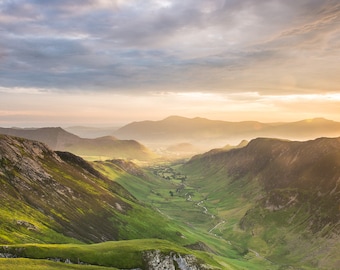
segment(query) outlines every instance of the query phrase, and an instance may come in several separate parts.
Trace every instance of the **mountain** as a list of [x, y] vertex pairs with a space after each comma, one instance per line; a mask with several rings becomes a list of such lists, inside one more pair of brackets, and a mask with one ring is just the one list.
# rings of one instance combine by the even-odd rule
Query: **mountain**
[[[221, 269], [221, 265], [210, 255], [183, 247], [195, 243], [182, 234], [190, 235], [186, 230], [172, 222], [157, 211], [142, 204], [124, 188], [116, 182], [104, 176], [83, 159], [68, 152], [54, 152], [42, 143], [12, 136], [0, 135], [0, 196], [1, 200], [0, 217], [0, 258], [0, 269], [7, 269], [92, 269], [104, 269], [98, 266], [117, 267], [124, 269], [174, 269], [175, 265], [180, 269]], [[136, 166], [127, 161], [115, 162], [116, 168], [112, 172], [116, 175], [121, 175], [133, 182], [135, 178], [126, 171], [135, 172]], [[65, 267], [62, 262], [83, 265], [83, 266]], [[118, 166], [124, 166], [120, 171]], [[62, 245], [57, 243], [67, 243]]]
[[86, 157], [87, 156], [92, 156], [110, 158], [117, 158], [134, 159], [142, 161], [148, 161], [157, 158], [157, 155], [145, 146], [134, 140], [119, 140], [114, 137], [110, 136], [107, 136], [94, 139], [84, 139], [82, 138], [76, 143], [65, 146], [64, 150], [69, 151], [78, 155]]
[[183, 171], [188, 175], [189, 184], [197, 188], [206, 195], [207, 203], [211, 201], [224, 222], [224, 230], [220, 229], [222, 237], [238, 243], [240, 250], [254, 250], [274, 263], [299, 266], [306, 265], [320, 269], [336, 269], [340, 263], [339, 250], [340, 244], [340, 137], [338, 138], [321, 138], [302, 142], [263, 138], [254, 139], [243, 148], [212, 152], [194, 157], [182, 167]]
[[[53, 152], [42, 143], [10, 136], [0, 135], [0, 177], [1, 183], [0, 195], [2, 203], [1, 214], [2, 233], [0, 239], [1, 243], [12, 242], [42, 241], [63, 242], [68, 241], [75, 242], [71, 238], [84, 242], [100, 242], [106, 240], [115, 240], [125, 238], [130, 226], [124, 221], [136, 211], [140, 211], [147, 215], [149, 210], [143, 208], [138, 205], [136, 199], [118, 184], [105, 178], [88, 163], [79, 157], [67, 152]], [[143, 229], [138, 235], [143, 238]]]
[[134, 140], [119, 140], [112, 136], [108, 136], [92, 139], [81, 138], [60, 128], [46, 127], [48, 128], [29, 129], [7, 128], [0, 128], [0, 134], [5, 134], [38, 141], [45, 143], [53, 150], [68, 151], [80, 156], [89, 157], [119, 158], [136, 159], [144, 161], [153, 159], [158, 157], [143, 145]]
[[122, 127], [112, 134], [122, 139], [135, 139], [148, 145], [155, 144], [167, 144], [167, 145], [185, 142], [191, 143], [195, 145], [206, 145], [209, 149], [230, 143], [234, 144], [239, 142], [244, 139], [249, 140], [258, 137], [273, 137], [285, 139], [303, 140], [312, 139], [323, 136], [331, 136], [329, 137], [339, 136], [340, 132], [340, 123], [320, 118], [312, 119], [289, 123], [263, 123], [255, 121], [231, 122], [225, 121], [211, 120], [197, 117], [192, 119], [178, 116], [171, 116], [167, 118], [159, 121], [150, 121], [134, 122]]
[[261, 137], [261, 136], [281, 138], [293, 140], [308, 140], [317, 138], [322, 137], [336, 137], [340, 135], [340, 123], [322, 118], [315, 118], [313, 119], [307, 119], [295, 122], [287, 123], [281, 123], [273, 126], [269, 126], [264, 133], [258, 133], [257, 137]]
[[70, 126], [72, 127], [68, 127], [64, 128], [65, 130], [82, 138], [95, 138], [102, 137], [106, 136], [115, 132], [119, 127], [106, 127], [108, 128], [102, 127], [96, 127], [76, 126]]
[[158, 140], [162, 138], [166, 141], [169, 140], [189, 140], [221, 139], [221, 137], [228, 138], [228, 134], [233, 135], [241, 132], [258, 129], [261, 129], [266, 125], [258, 122], [250, 121], [236, 123], [217, 120], [210, 120], [197, 117], [192, 119], [178, 116], [172, 116], [160, 121], [151, 121], [133, 122], [119, 129], [114, 133], [117, 137], [128, 138], [137, 137], [142, 140], [151, 139]]
[[59, 127], [53, 128], [55, 127], [47, 127], [43, 128], [29, 128], [25, 129], [17, 128], [0, 128], [0, 134], [10, 135], [38, 141], [42, 142], [49, 146], [51, 149], [60, 150], [66, 150], [67, 145], [71, 145], [78, 142], [80, 138], [77, 136], [66, 131]]
[[187, 167], [196, 162], [210, 164], [217, 167], [222, 166], [227, 170], [230, 176], [238, 178], [249, 177], [257, 178], [263, 185], [268, 190], [279, 188], [301, 188], [308, 189], [313, 188], [315, 192], [319, 192], [329, 194], [334, 188], [340, 177], [340, 137], [338, 138], [319, 138], [315, 140], [302, 142], [265, 138], [260, 138], [252, 140], [244, 147], [213, 153], [196, 156], [191, 159], [186, 165]]

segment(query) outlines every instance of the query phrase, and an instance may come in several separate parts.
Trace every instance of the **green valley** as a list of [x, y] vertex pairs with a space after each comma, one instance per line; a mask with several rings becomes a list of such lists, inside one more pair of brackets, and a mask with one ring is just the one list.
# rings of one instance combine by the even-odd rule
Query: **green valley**
[[[181, 226], [189, 226], [197, 241], [196, 246], [225, 257], [252, 262], [257, 259], [262, 267], [266, 265], [271, 269], [335, 269], [339, 262], [338, 250], [339, 246], [339, 167], [339, 139], [330, 139], [323, 138], [312, 141], [304, 142], [293, 142], [269, 139], [252, 140], [248, 146], [237, 149], [222, 149], [196, 156], [185, 164], [159, 165], [148, 168], [143, 175], [138, 171], [139, 177], [133, 182], [126, 176], [127, 170], [122, 169], [120, 174], [113, 175], [111, 171], [116, 165], [110, 161], [94, 163], [96, 167], [132, 192], [135, 197], [151, 206]], [[245, 269], [254, 269], [254, 265], [248, 264]]]
[[227, 147], [196, 156], [185, 162], [170, 163], [160, 162], [142, 168], [130, 161], [121, 159], [89, 162], [68, 152], [53, 152], [42, 143], [8, 136], [1, 136], [0, 143], [1, 224], [0, 269], [209, 269], [335, 269], [338, 264], [339, 230], [339, 139], [329, 139], [323, 138], [306, 142], [294, 142], [269, 139], [256, 139], [235, 148]]
[[[0, 158], [1, 166], [0, 182], [1, 186], [1, 231], [0, 240], [5, 249], [13, 247], [14, 251], [23, 248], [16, 248], [15, 244], [33, 243], [32, 248], [38, 248], [40, 244], [47, 243], [51, 249], [51, 257], [59, 257], [60, 253], [57, 243], [64, 243], [69, 247], [73, 244], [81, 245], [85, 248], [84, 244], [103, 242], [116, 239], [118, 244], [115, 249], [122, 249], [122, 242], [117, 240], [148, 239], [166, 239], [172, 242], [176, 252], [175, 246], [190, 244], [190, 240], [182, 236], [186, 229], [172, 223], [165, 217], [141, 203], [119, 184], [103, 176], [84, 160], [70, 153], [64, 152], [53, 152], [41, 143], [19, 138], [7, 136], [1, 136], [0, 144], [1, 154]], [[0, 254], [7, 259], [0, 262], [8, 264], [10, 260], [17, 260], [12, 257], [22, 257], [14, 252], [5, 251]], [[161, 244], [155, 240], [148, 240], [147, 245], [152, 250], [160, 250]], [[28, 252], [24, 257], [37, 258], [41, 259], [46, 258], [39, 249], [35, 256]], [[140, 264], [136, 261], [129, 261], [129, 256], [127, 252], [126, 260], [136, 265], [130, 268], [135, 268]], [[143, 249], [143, 240], [134, 248]], [[131, 254], [141, 253], [135, 250]], [[77, 249], [82, 250], [77, 245]], [[45, 245], [42, 250], [46, 249]]]

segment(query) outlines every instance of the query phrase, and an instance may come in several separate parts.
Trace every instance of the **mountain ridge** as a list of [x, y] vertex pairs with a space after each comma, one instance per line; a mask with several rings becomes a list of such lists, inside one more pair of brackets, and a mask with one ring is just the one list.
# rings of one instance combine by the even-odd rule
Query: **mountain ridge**
[[145, 146], [134, 140], [120, 140], [111, 135], [103, 136], [95, 139], [87, 138], [83, 138], [66, 131], [60, 127], [45, 127], [47, 128], [26, 129], [0, 128], [0, 134], [5, 134], [42, 142], [49, 146], [52, 150], [68, 151], [81, 156], [101, 156], [111, 158], [122, 158], [143, 160], [150, 160], [156, 158], [158, 156]]
[[306, 140], [313, 139], [324, 136], [334, 137], [340, 135], [340, 123], [322, 118], [309, 119], [292, 122], [262, 123], [257, 121], [246, 121], [234, 122], [218, 120], [211, 120], [199, 117], [189, 118], [178, 116], [171, 116], [162, 120], [156, 121], [150, 121], [132, 122], [118, 129], [113, 135], [123, 139], [135, 139], [144, 143], [174, 144], [187, 142], [196, 145], [207, 145], [206, 149], [216, 148], [229, 143], [235, 144], [243, 140], [250, 140], [259, 137], [271, 137], [294, 140]]

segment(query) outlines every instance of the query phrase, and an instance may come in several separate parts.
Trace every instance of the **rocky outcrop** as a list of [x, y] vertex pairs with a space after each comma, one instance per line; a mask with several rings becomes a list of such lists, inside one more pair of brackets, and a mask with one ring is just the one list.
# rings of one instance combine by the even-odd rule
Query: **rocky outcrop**
[[[189, 254], [181, 254], [177, 252], [162, 252], [159, 250], [150, 250], [146, 251], [142, 251], [141, 256], [142, 254], [143, 264], [142, 268], [125, 268], [120, 270], [216, 270], [220, 268], [213, 267], [203, 263], [203, 262], [193, 255]], [[25, 248], [19, 248], [8, 246], [0, 246], [0, 258], [26, 258], [37, 259], [36, 257], [32, 258], [28, 256]], [[44, 259], [56, 262], [68, 264], [89, 265], [97, 265], [97, 263], [92, 264], [84, 262], [81, 258], [77, 257], [72, 259], [67, 257], [48, 257]]]
[[173, 253], [165, 254], [157, 250], [151, 251], [145, 251], [143, 254], [143, 259], [145, 263], [145, 270], [163, 270], [165, 269], [170, 270], [174, 270], [178, 269], [183, 270], [203, 270], [214, 269], [209, 266], [200, 263], [195, 256], [191, 255], [182, 255], [177, 253]]

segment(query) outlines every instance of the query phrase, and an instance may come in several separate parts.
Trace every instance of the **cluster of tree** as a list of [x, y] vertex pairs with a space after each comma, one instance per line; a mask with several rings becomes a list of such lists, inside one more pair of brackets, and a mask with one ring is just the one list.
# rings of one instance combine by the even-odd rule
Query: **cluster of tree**
[[154, 175], [161, 177], [166, 180], [181, 180], [183, 183], [186, 179], [187, 181], [187, 176], [175, 171], [173, 168], [166, 166], [157, 166], [152, 169]]

